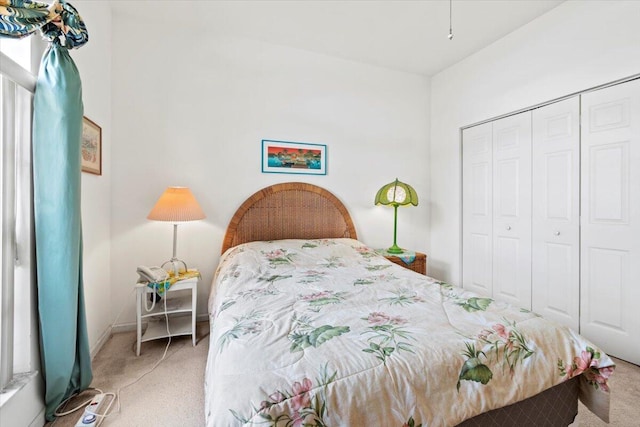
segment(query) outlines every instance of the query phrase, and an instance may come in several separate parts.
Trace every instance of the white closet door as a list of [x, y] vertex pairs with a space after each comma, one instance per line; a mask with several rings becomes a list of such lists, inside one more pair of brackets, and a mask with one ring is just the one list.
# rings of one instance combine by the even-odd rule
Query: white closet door
[[531, 111], [493, 121], [493, 297], [524, 308], [531, 309]]
[[637, 364], [640, 364], [640, 311], [638, 307], [640, 300], [640, 80], [636, 80], [582, 95], [582, 139], [581, 143], [582, 175], [581, 310], [581, 332], [610, 354]]
[[463, 130], [463, 284], [463, 288], [491, 297], [493, 292], [492, 281], [492, 146], [492, 123], [488, 123]]
[[532, 309], [537, 313], [577, 330], [579, 329], [580, 265], [579, 193], [580, 167], [580, 101], [579, 96], [533, 110], [533, 131], [532, 154], [533, 158], [532, 213]]

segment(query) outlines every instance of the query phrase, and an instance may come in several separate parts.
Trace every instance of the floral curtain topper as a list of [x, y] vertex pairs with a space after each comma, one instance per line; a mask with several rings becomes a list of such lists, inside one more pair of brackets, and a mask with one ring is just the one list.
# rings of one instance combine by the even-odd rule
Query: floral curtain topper
[[56, 0], [50, 4], [28, 0], [0, 0], [0, 37], [21, 38], [31, 35], [39, 29], [45, 39], [52, 43], [61, 44], [69, 48], [78, 48], [88, 42], [88, 33], [84, 22], [75, 8], [63, 0]]

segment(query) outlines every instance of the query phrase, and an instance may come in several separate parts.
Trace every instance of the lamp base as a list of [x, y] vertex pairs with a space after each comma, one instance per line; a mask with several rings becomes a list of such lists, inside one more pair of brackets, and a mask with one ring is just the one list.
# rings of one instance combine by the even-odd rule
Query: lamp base
[[184, 261], [174, 257], [169, 260], [164, 262], [161, 266], [164, 270], [165, 265], [170, 264], [171, 264], [173, 268], [172, 269], [174, 276], [175, 277], [177, 277], [181, 271], [179, 267], [181, 263], [184, 267], [184, 268], [185, 273], [188, 269], [187, 265]]
[[400, 254], [404, 253], [404, 250], [395, 244], [394, 245], [387, 249], [387, 252], [391, 254]]

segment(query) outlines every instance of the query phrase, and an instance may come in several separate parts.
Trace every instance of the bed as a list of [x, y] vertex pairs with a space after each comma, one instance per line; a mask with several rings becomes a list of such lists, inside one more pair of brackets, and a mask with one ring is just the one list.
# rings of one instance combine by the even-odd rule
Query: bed
[[208, 426], [455, 426], [558, 426], [573, 423], [579, 398], [598, 416], [608, 423], [609, 399], [607, 380], [615, 366], [608, 356], [572, 330], [550, 322], [529, 311], [483, 297], [393, 264], [358, 240], [353, 221], [341, 201], [325, 189], [306, 183], [283, 183], [264, 188], [247, 199], [232, 218], [223, 241], [222, 254], [209, 295], [210, 344], [205, 381], [205, 413]]

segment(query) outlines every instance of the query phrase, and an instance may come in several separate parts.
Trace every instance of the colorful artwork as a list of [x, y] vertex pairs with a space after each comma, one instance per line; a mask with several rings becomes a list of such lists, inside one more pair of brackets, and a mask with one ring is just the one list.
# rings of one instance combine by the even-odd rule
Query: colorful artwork
[[311, 174], [326, 175], [326, 146], [327, 145], [266, 140], [262, 140], [262, 172], [304, 174]]
[[83, 122], [81, 146], [81, 158], [82, 171], [98, 175], [101, 175], [101, 155], [102, 151], [101, 128], [95, 123], [86, 117], [83, 117]]

